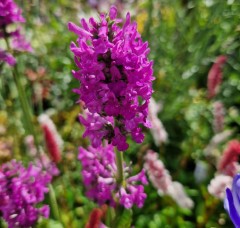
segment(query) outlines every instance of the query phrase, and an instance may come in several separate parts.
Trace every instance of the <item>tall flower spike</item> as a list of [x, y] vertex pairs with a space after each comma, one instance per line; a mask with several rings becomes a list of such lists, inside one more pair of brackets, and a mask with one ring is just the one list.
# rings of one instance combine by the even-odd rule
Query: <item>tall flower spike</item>
[[145, 160], [144, 167], [148, 174], [150, 180], [154, 187], [158, 190], [160, 194], [167, 194], [168, 189], [172, 182], [172, 179], [168, 171], [165, 167], [161, 160], [158, 159], [158, 157], [157, 153], [154, 152], [149, 150], [146, 155], [145, 158]]
[[[24, 36], [21, 33], [21, 27], [17, 27], [16, 31], [10, 32], [8, 32], [8, 26], [15, 23], [22, 23], [26, 22], [22, 15], [22, 11], [16, 4], [13, 0], [1, 0], [0, 3], [0, 39], [6, 39], [10, 46], [11, 51], [23, 51], [32, 52], [32, 48], [30, 44], [26, 41]], [[5, 50], [0, 49], [0, 62], [6, 62], [9, 66], [13, 66], [17, 63], [16, 62], [15, 58], [9, 53]]]
[[208, 98], [210, 99], [214, 97], [217, 93], [218, 88], [222, 81], [222, 68], [224, 64], [227, 60], [227, 57], [223, 55], [219, 56], [218, 56], [208, 74], [208, 80], [207, 84], [208, 88]]
[[209, 185], [208, 186], [208, 191], [211, 195], [215, 196], [215, 197], [223, 200], [225, 196], [225, 192], [226, 188], [230, 188], [232, 184], [233, 178], [231, 176], [220, 174], [221, 175], [217, 175], [211, 180]]
[[43, 130], [46, 147], [50, 155], [52, 160], [57, 163], [61, 161], [61, 151], [63, 144], [63, 142], [60, 136], [57, 131], [55, 126], [53, 122], [49, 117], [49, 116], [45, 114], [41, 114], [38, 119], [40, 123]]
[[152, 98], [150, 99], [149, 108], [149, 121], [150, 119], [151, 126], [150, 130], [154, 140], [155, 144], [158, 146], [167, 141], [168, 135], [160, 119], [159, 119], [157, 114], [158, 114], [160, 107], [160, 105], [156, 103], [156, 101]]
[[144, 191], [143, 185], [147, 184], [147, 180], [145, 175], [144, 170], [134, 176], [130, 176], [130, 167], [125, 166], [124, 171], [125, 182], [123, 185], [118, 183], [116, 179], [117, 173], [117, 169], [116, 165], [114, 149], [112, 145], [108, 145], [103, 147], [94, 148], [90, 146], [87, 150], [81, 147], [79, 149], [79, 154], [78, 158], [82, 164], [82, 171], [83, 181], [87, 190], [86, 195], [91, 199], [96, 201], [100, 206], [106, 203], [114, 207], [116, 204], [116, 200], [123, 206], [126, 208], [131, 208], [134, 204], [138, 207], [142, 207], [145, 199], [146, 195]]
[[12, 160], [11, 162], [4, 164], [0, 167], [0, 211], [4, 219], [8, 224], [8, 228], [21, 227], [30, 227], [34, 225], [38, 220], [39, 216], [48, 217], [49, 215], [49, 205], [44, 205], [40, 208], [36, 205], [44, 200], [44, 196], [48, 191], [47, 185], [52, 181], [52, 175], [47, 171], [49, 170], [43, 171], [41, 166], [31, 164], [26, 168], [19, 162]]
[[[109, 141], [121, 151], [127, 150], [128, 146], [126, 142], [126, 136], [130, 134], [133, 140], [140, 144], [144, 138], [140, 125], [147, 125], [148, 105], [152, 92], [152, 88], [153, 72], [152, 68], [153, 62], [148, 60], [147, 56], [149, 52], [148, 43], [142, 41], [140, 34], [137, 31], [137, 26], [135, 22], [131, 23], [129, 12], [126, 16], [126, 20], [122, 27], [120, 25], [121, 19], [116, 19], [117, 13], [116, 7], [112, 6], [109, 14], [100, 14], [100, 22], [96, 22], [93, 18], [89, 18], [89, 24], [82, 18], [80, 27], [71, 22], [68, 25], [69, 30], [75, 33], [78, 37], [77, 44], [72, 43], [70, 48], [74, 55], [74, 59], [79, 71], [73, 71], [73, 75], [80, 83], [80, 87], [74, 91], [80, 95], [80, 100], [84, 102], [85, 106], [93, 116], [89, 119], [86, 119], [84, 125], [91, 125], [97, 121], [93, 119], [101, 117], [101, 123], [108, 123], [107, 129], [111, 130], [110, 134], [106, 134], [102, 137]], [[99, 141], [103, 140], [98, 132], [103, 129], [95, 129], [92, 133], [92, 139], [95, 138], [98, 143], [94, 143], [93, 146], [99, 146]], [[114, 118], [113, 122], [109, 124], [108, 117]], [[105, 124], [102, 128], [106, 129]]]
[[153, 151], [149, 150], [146, 155], [145, 158], [145, 162], [144, 167], [147, 172], [148, 175], [150, 180], [153, 185], [158, 191], [159, 195], [167, 195], [171, 196], [180, 207], [187, 208], [192, 208], [194, 205], [193, 201], [187, 196], [181, 183], [174, 181], [172, 181], [172, 179], [168, 171], [164, 166], [164, 165], [161, 160], [158, 159], [158, 154]]
[[218, 172], [234, 177], [233, 176], [237, 173], [238, 169], [238, 158], [240, 154], [240, 142], [236, 140], [233, 140], [228, 143], [227, 147], [224, 151], [218, 163]]

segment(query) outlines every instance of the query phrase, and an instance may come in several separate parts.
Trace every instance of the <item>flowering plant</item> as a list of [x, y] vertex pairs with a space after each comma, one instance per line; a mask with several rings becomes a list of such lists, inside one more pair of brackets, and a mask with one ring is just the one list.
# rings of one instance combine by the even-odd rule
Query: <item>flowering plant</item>
[[41, 207], [37, 207], [37, 205], [44, 200], [44, 195], [49, 191], [47, 185], [51, 182], [53, 175], [58, 173], [51, 172], [51, 170], [56, 168], [52, 166], [48, 166], [47, 170], [44, 171], [43, 167], [39, 164], [37, 165], [31, 164], [26, 168], [19, 162], [12, 160], [11, 162], [3, 164], [0, 168], [0, 210], [3, 215], [3, 218], [7, 221], [9, 228], [20, 227], [29, 227], [35, 224], [40, 216], [48, 218], [49, 214], [49, 205], [44, 205]]
[[147, 56], [149, 52], [148, 43], [142, 41], [140, 34], [137, 31], [137, 25], [135, 22], [131, 23], [129, 13], [127, 13], [125, 23], [120, 28], [121, 19], [116, 19], [117, 13], [116, 7], [112, 6], [109, 14], [100, 14], [100, 22], [96, 22], [93, 18], [89, 18], [89, 25], [85, 19], [81, 19], [82, 28], [69, 21], [68, 29], [78, 35], [77, 44], [72, 43], [70, 48], [74, 55], [75, 62], [79, 70], [73, 71], [73, 75], [80, 83], [80, 87], [74, 91], [80, 95], [80, 100], [84, 102], [84, 106], [89, 110], [89, 116], [85, 119], [81, 117], [81, 122], [86, 128], [85, 136], [88, 135], [92, 141], [92, 145], [96, 147], [100, 146], [101, 140], [106, 139], [121, 151], [127, 150], [128, 146], [126, 142], [126, 137], [129, 133], [137, 143], [141, 143], [145, 139], [139, 124], [149, 127], [147, 119], [148, 110], [148, 106], [152, 92], [152, 88], [153, 72], [152, 68], [153, 62], [148, 60]]
[[[25, 21], [24, 17], [22, 15], [22, 11], [16, 4], [13, 0], [2, 0], [0, 3], [0, 39], [5, 39], [7, 43], [7, 50], [0, 49], [0, 61], [6, 62], [8, 65], [12, 66], [16, 64], [16, 61], [12, 54], [8, 52], [11, 51], [26, 51], [31, 52], [32, 50], [31, 45], [26, 41], [24, 36], [20, 33], [21, 27], [18, 27], [15, 31], [11, 32], [7, 32], [7, 26], [17, 23], [24, 23]], [[8, 42], [9, 38], [11, 38], [11, 43]]]

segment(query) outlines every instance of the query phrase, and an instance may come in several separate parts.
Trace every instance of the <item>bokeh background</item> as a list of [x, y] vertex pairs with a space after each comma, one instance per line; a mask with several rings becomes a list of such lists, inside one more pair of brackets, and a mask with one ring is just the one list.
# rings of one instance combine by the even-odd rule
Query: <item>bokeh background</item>
[[[97, 17], [98, 12], [107, 12], [111, 4], [115, 4], [119, 8], [120, 16], [124, 18], [127, 11], [131, 12], [132, 17], [138, 24], [138, 30], [142, 35], [143, 40], [148, 42], [151, 49], [149, 58], [154, 60], [154, 100], [162, 106], [158, 115], [168, 135], [167, 141], [157, 145], [150, 131], [146, 128], [144, 143], [140, 145], [130, 141], [130, 147], [125, 156], [126, 160], [133, 161], [135, 171], [139, 171], [143, 164], [143, 158], [148, 148], [156, 151], [171, 175], [173, 180], [181, 183], [189, 197], [194, 201], [193, 209], [181, 208], [170, 196], [160, 196], [151, 183], [145, 188], [148, 196], [143, 209], [134, 208], [132, 212], [132, 226], [137, 227], [172, 227], [233, 227], [223, 207], [223, 201], [212, 195], [208, 191], [208, 186], [216, 173], [216, 163], [231, 139], [240, 139], [240, 1], [228, 0], [224, 1], [210, 0], [169, 0], [115, 1], [93, 0], [86, 1], [48, 0], [31, 0], [27, 1], [15, 0], [22, 9], [26, 22], [23, 26], [25, 33], [33, 48], [33, 53], [22, 54], [17, 57], [19, 71], [29, 100], [33, 108], [39, 140], [43, 140], [41, 131], [37, 121], [37, 116], [44, 112], [48, 113], [56, 125], [58, 131], [64, 141], [63, 156], [62, 162], [58, 166], [61, 173], [53, 182], [64, 227], [83, 227], [87, 222], [90, 212], [98, 206], [85, 197], [81, 176], [81, 163], [77, 160], [78, 146], [88, 146], [89, 140], [81, 138], [84, 131], [78, 120], [78, 114], [82, 112], [81, 107], [77, 102], [78, 96], [71, 91], [79, 86], [78, 81], [72, 77], [71, 70], [76, 68], [73, 60], [73, 56], [69, 49], [70, 42], [76, 40], [76, 36], [67, 30], [67, 21], [78, 23], [81, 18]], [[13, 158], [23, 160], [27, 162], [29, 158], [27, 148], [24, 142], [26, 135], [23, 125], [24, 120], [19, 103], [17, 91], [11, 75], [10, 67], [1, 67], [0, 86], [0, 159], [1, 164]], [[213, 98], [209, 99], [207, 86], [209, 72], [218, 56], [227, 56], [227, 60], [222, 68], [222, 82], [218, 89], [218, 93]], [[217, 132], [214, 128], [214, 105], [216, 101], [221, 102], [224, 108], [223, 116], [224, 120], [222, 128]], [[51, 218], [47, 220], [41, 219], [37, 227], [63, 227]], [[217, 142], [209, 148], [210, 143], [214, 136], [221, 133], [225, 133], [225, 138]], [[126, 212], [125, 217], [131, 216]]]

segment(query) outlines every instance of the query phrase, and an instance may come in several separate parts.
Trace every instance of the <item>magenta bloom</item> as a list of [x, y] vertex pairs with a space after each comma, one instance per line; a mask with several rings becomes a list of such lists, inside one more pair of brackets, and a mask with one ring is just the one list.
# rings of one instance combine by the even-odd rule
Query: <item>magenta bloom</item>
[[19, 27], [15, 32], [11, 33], [12, 41], [11, 45], [13, 49], [21, 52], [27, 51], [25, 52], [32, 52], [33, 50], [29, 42], [26, 41], [25, 36], [21, 34], [21, 28]]
[[15, 65], [16, 61], [16, 59], [10, 54], [6, 52], [1, 49], [0, 50], [0, 63], [1, 61], [5, 62], [10, 66], [11, 66]]
[[[148, 105], [152, 92], [152, 88], [153, 72], [152, 68], [153, 62], [149, 60], [147, 56], [149, 52], [148, 43], [142, 41], [140, 34], [137, 31], [137, 23], [130, 23], [130, 13], [127, 14], [125, 23], [120, 27], [121, 19], [116, 19], [117, 13], [117, 8], [112, 6], [109, 14], [100, 14], [100, 22], [96, 22], [93, 18], [89, 18], [89, 24], [82, 18], [80, 27], [71, 22], [68, 25], [69, 30], [75, 33], [78, 37], [77, 44], [72, 43], [70, 48], [74, 55], [75, 62], [79, 70], [73, 71], [73, 75], [80, 83], [80, 87], [74, 91], [80, 95], [80, 100], [84, 102], [85, 106], [95, 118], [95, 113], [102, 118], [102, 122], [108, 122], [107, 118], [114, 117], [114, 123], [111, 123], [111, 134], [108, 134], [103, 137], [109, 141], [121, 151], [125, 150], [129, 147], [126, 141], [126, 137], [129, 133], [137, 143], [141, 143], [144, 138], [140, 125], [147, 125]], [[96, 131], [96, 138], [101, 141], [102, 139]], [[90, 125], [92, 122], [86, 119]]]
[[4, 27], [5, 26], [13, 23], [20, 22], [22, 23], [26, 21], [25, 20], [22, 15], [22, 10], [17, 6], [13, 0], [1, 0], [0, 3], [0, 27]]
[[[1, 0], [0, 3], [0, 39], [6, 39], [9, 41], [10, 47], [13, 51], [18, 51], [22, 52], [24, 51], [31, 52], [32, 48], [30, 44], [25, 39], [24, 35], [21, 34], [21, 27], [19, 27], [13, 32], [8, 32], [8, 26], [15, 23], [22, 23], [26, 22], [22, 15], [22, 10], [17, 6], [13, 0]], [[16, 61], [12, 54], [8, 53], [4, 50], [0, 49], [0, 62], [5, 62], [10, 66], [16, 65]]]
[[11, 162], [4, 164], [0, 168], [0, 211], [3, 217], [8, 224], [8, 228], [21, 227], [30, 227], [34, 225], [38, 220], [39, 216], [48, 217], [49, 215], [49, 206], [44, 204], [41, 208], [36, 205], [44, 200], [44, 196], [48, 191], [47, 185], [51, 182], [52, 176], [48, 170], [43, 171], [42, 167], [31, 164], [26, 168], [19, 162], [12, 160]]
[[83, 135], [83, 137], [87, 137], [87, 135], [90, 139], [93, 147], [97, 148], [98, 147], [101, 145], [102, 139], [108, 139], [113, 134], [114, 134], [112, 125], [113, 123], [113, 118], [109, 117], [102, 117], [95, 113], [96, 114], [94, 114], [87, 112], [86, 113], [86, 118], [82, 117], [84, 116], [79, 116], [80, 123], [84, 125], [86, 129]]
[[134, 204], [138, 207], [142, 207], [144, 203], [146, 196], [143, 185], [147, 184], [147, 180], [145, 175], [144, 170], [134, 176], [130, 176], [130, 167], [125, 167], [124, 170], [125, 182], [124, 186], [116, 182], [117, 168], [116, 166], [114, 149], [112, 145], [107, 145], [109, 146], [94, 148], [90, 146], [87, 150], [81, 147], [79, 149], [79, 154], [78, 158], [82, 164], [82, 169], [83, 181], [87, 190], [86, 195], [91, 199], [95, 201], [101, 205], [107, 203], [111, 206], [116, 206], [116, 199], [123, 206], [126, 208], [131, 208]]

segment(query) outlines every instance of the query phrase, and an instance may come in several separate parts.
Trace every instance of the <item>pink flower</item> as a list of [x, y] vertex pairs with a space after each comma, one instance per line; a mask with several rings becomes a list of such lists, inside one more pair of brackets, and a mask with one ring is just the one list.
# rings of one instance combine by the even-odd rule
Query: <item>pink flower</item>
[[174, 181], [172, 181], [172, 179], [168, 171], [164, 166], [164, 165], [160, 159], [159, 161], [158, 154], [153, 151], [149, 150], [145, 156], [145, 160], [144, 167], [148, 175], [150, 180], [153, 185], [158, 191], [159, 195], [167, 195], [171, 196], [180, 207], [187, 208], [192, 208], [194, 205], [193, 201], [187, 196], [181, 183]]
[[208, 192], [212, 195], [220, 199], [224, 199], [226, 187], [231, 188], [233, 178], [232, 177], [227, 175], [220, 174], [218, 175], [217, 175], [213, 178], [208, 186]]
[[61, 148], [63, 144], [63, 142], [60, 136], [57, 131], [55, 126], [53, 122], [49, 117], [49, 116], [45, 114], [41, 114], [38, 119], [40, 123], [43, 130], [44, 136], [45, 141], [47, 150], [48, 151], [50, 155], [52, 160], [57, 163], [61, 161]]
[[238, 157], [240, 154], [240, 142], [236, 140], [233, 140], [228, 143], [227, 147], [224, 151], [218, 163], [218, 172], [231, 176], [233, 176], [236, 174], [238, 167], [238, 162], [237, 164], [238, 158]]
[[153, 98], [150, 99], [149, 108], [149, 115], [148, 117], [151, 124], [151, 126], [150, 131], [153, 137], [155, 144], [158, 146], [167, 141], [168, 135], [161, 121], [158, 117], [158, 113], [160, 108], [159, 106]]
[[188, 197], [186, 193], [182, 184], [176, 181], [175, 181], [169, 186], [168, 191], [168, 195], [170, 195], [179, 206], [183, 208], [187, 208], [189, 209], [193, 208], [194, 204], [194, 203], [191, 198]]
[[213, 103], [213, 118], [214, 116], [213, 124], [213, 128], [215, 133], [221, 132], [223, 130], [224, 126], [224, 118], [225, 112], [224, 107], [222, 102], [218, 101], [217, 101]]
[[210, 99], [214, 97], [217, 93], [217, 90], [222, 81], [222, 68], [224, 64], [227, 60], [227, 57], [223, 55], [219, 56], [218, 56], [208, 74], [208, 85], [207, 83], [208, 89], [208, 98]]
[[154, 187], [163, 194], [167, 194], [169, 186], [172, 184], [172, 179], [168, 171], [165, 167], [161, 160], [158, 159], [158, 154], [153, 151], [149, 150], [146, 155], [145, 157], [145, 161], [144, 166], [145, 170], [146, 170], [150, 180]]

